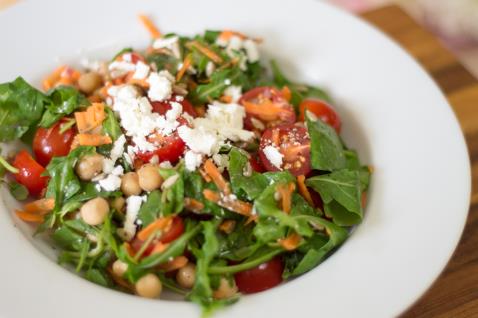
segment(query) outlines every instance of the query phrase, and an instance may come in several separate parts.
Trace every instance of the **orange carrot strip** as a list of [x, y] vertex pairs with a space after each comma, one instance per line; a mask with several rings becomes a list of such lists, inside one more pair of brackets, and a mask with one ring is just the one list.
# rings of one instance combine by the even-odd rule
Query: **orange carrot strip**
[[161, 33], [160, 32], [153, 22], [152, 22], [150, 18], [146, 16], [141, 14], [140, 16], [139, 14], [139, 18], [143, 25], [147, 30], [150, 34], [153, 39], [157, 39], [161, 37]]
[[44, 90], [48, 90], [54, 87], [54, 86], [57, 82], [61, 76], [62, 72], [66, 69], [66, 66], [64, 65], [57, 67], [54, 71], [43, 80], [42, 85]]
[[291, 91], [288, 86], [284, 86], [281, 91], [281, 92], [285, 99], [289, 102], [291, 99], [292, 95]]
[[169, 245], [169, 243], [166, 243], [158, 242], [153, 248], [150, 255], [157, 254], [161, 253], [167, 249]]
[[95, 128], [102, 124], [102, 123], [106, 117], [104, 109], [104, 103], [94, 103], [85, 110], [87, 111], [79, 112], [75, 112], [75, 118], [78, 129], [80, 133], [84, 133], [90, 131]]
[[189, 45], [192, 47], [196, 48], [199, 52], [207, 57], [214, 62], [214, 63], [219, 64], [223, 63], [223, 59], [215, 52], [209, 48], [204, 45], [203, 45], [197, 41], [191, 41]]
[[277, 188], [278, 193], [281, 195], [282, 204], [282, 208], [285, 213], [289, 214], [291, 209], [292, 190], [293, 188], [288, 184], [280, 184]]
[[178, 256], [171, 260], [158, 266], [161, 270], [168, 272], [173, 271], [179, 269], [183, 267], [188, 263], [188, 259], [184, 256]]
[[186, 197], [184, 200], [184, 205], [186, 209], [195, 213], [201, 213], [204, 208], [204, 204], [201, 202], [193, 198]]
[[40, 223], [44, 221], [44, 216], [39, 214], [24, 212], [25, 211], [16, 210], [15, 213], [20, 219], [27, 222]]
[[230, 30], [223, 30], [218, 37], [220, 39], [224, 41], [228, 41], [234, 36], [236, 36], [243, 40], [248, 38], [247, 37], [247, 36], [239, 32]]
[[254, 115], [258, 117], [263, 120], [270, 121], [276, 120], [280, 118], [280, 114], [287, 110], [281, 107], [274, 104], [271, 101], [267, 100], [259, 104], [254, 103], [246, 101], [243, 101], [243, 105], [247, 113]]
[[312, 206], [314, 206], [314, 204], [310, 193], [306, 185], [305, 184], [305, 176], [303, 175], [299, 175], [298, 177], [297, 175], [297, 180], [298, 188], [299, 192], [308, 203]]
[[226, 233], [226, 234], [230, 234], [233, 230], [235, 226], [236, 222], [237, 221], [231, 220], [226, 220], [220, 224], [219, 229]]
[[176, 76], [176, 81], [179, 82], [184, 75], [187, 70], [191, 65], [192, 63], [192, 54], [188, 54], [185, 58], [183, 62], [182, 66], [178, 72]]
[[172, 218], [170, 217], [162, 217], [164, 218], [160, 218], [153, 222], [143, 229], [137, 234], [138, 239], [144, 241], [154, 232], [158, 230], [163, 230], [170, 226], [171, 224]]
[[301, 236], [296, 233], [292, 233], [285, 238], [283, 239], [279, 239], [278, 242], [285, 250], [290, 251], [291, 251], [297, 248], [298, 247], [301, 240]]
[[78, 134], [77, 136], [79, 145], [84, 146], [98, 146], [106, 144], [111, 144], [112, 142], [111, 138], [110, 137], [105, 135], [89, 134]]
[[198, 169], [203, 179], [207, 182], [211, 182], [213, 180], [210, 177], [203, 168], [200, 168]]
[[204, 189], [203, 194], [206, 199], [219, 205], [220, 206], [237, 213], [246, 216], [251, 216], [252, 212], [252, 204], [236, 199], [231, 199], [221, 198], [221, 195], [219, 193], [209, 189]]
[[280, 142], [279, 131], [279, 129], [273, 129], [272, 132], [271, 140], [273, 144], [273, 145], [278, 146], [279, 146]]
[[124, 246], [129, 256], [134, 257], [135, 253], [134, 249], [132, 248], [131, 243], [130, 245], [127, 241], [126, 243], [125, 241]]
[[43, 198], [45, 199], [41, 199], [25, 204], [23, 208], [23, 211], [29, 213], [43, 212], [47, 212], [53, 210], [55, 203], [54, 199], [52, 198]]
[[213, 162], [209, 159], [207, 159], [204, 164], [204, 169], [206, 173], [210, 176], [212, 180], [216, 185], [219, 189], [222, 192], [226, 195], [230, 195], [230, 188], [229, 184], [224, 178], [221, 173]]
[[227, 95], [224, 95], [220, 97], [220, 101], [224, 103], [231, 103], [232, 101], [232, 97]]
[[146, 89], [150, 86], [146, 79], [137, 79], [130, 77], [127, 81], [128, 84], [132, 84], [137, 85], [141, 87]]

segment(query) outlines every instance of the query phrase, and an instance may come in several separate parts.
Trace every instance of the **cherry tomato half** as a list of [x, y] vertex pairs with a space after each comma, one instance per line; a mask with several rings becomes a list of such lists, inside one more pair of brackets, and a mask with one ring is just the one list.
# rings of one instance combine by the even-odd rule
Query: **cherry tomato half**
[[283, 263], [280, 257], [276, 257], [271, 260], [251, 269], [236, 273], [234, 276], [236, 284], [240, 292], [247, 294], [254, 293], [266, 290], [278, 285], [282, 282], [282, 273], [284, 269]]
[[20, 171], [14, 175], [16, 181], [25, 186], [29, 190], [30, 195], [37, 196], [41, 194], [43, 190], [46, 186], [49, 178], [41, 175], [45, 170], [45, 168], [35, 161], [27, 151], [23, 150], [16, 155], [12, 165]]
[[292, 105], [287, 100], [282, 93], [282, 92], [275, 88], [266, 86], [262, 87], [257, 87], [252, 89], [247, 92], [239, 99], [239, 103], [244, 106], [247, 114], [252, 117], [263, 122], [269, 127], [284, 123], [294, 123], [296, 120], [296, 116]]
[[251, 156], [249, 160], [249, 162], [252, 168], [255, 172], [262, 173], [266, 171], [266, 170], [263, 166], [258, 160]]
[[171, 102], [177, 102], [181, 104], [183, 109], [183, 111], [187, 113], [193, 117], [197, 116], [196, 112], [193, 106], [187, 99], [183, 98], [178, 101], [176, 99], [178, 95], [173, 94], [170, 99], [163, 101], [157, 101], [151, 102], [152, 107], [154, 112], [156, 112], [162, 115], [165, 115], [167, 111], [171, 109]]
[[[266, 130], [261, 137], [259, 149], [259, 156], [264, 167], [269, 171], [287, 170], [296, 176], [301, 175], [306, 175], [311, 171], [310, 158], [310, 140], [307, 129], [303, 126], [298, 124], [286, 124], [274, 127], [273, 127]], [[267, 150], [264, 149], [269, 146], [274, 147], [282, 156], [282, 164], [278, 167], [272, 163], [266, 154]]]
[[140, 152], [136, 154], [137, 158], [143, 162], [149, 162], [154, 156], [158, 156], [159, 162], [169, 161], [173, 164], [176, 163], [185, 150], [186, 145], [184, 141], [180, 138], [177, 132], [176, 132], [168, 136], [163, 136], [157, 135], [154, 139], [154, 143], [159, 146], [156, 150], [147, 152]]
[[64, 132], [60, 133], [61, 126], [65, 121], [60, 121], [49, 128], [45, 128], [41, 127], [36, 131], [33, 142], [33, 151], [38, 162], [46, 167], [53, 157], [66, 156], [69, 152], [76, 133], [75, 128], [70, 128]]
[[338, 134], [340, 132], [341, 126], [341, 122], [340, 118], [333, 108], [325, 102], [321, 100], [313, 99], [304, 99], [299, 106], [300, 113], [299, 120], [304, 121], [305, 117], [305, 111], [308, 110], [314, 114], [323, 121], [334, 128]]
[[[147, 247], [142, 255], [144, 257], [150, 255], [153, 250], [155, 245], [160, 242], [163, 243], [169, 243], [175, 240], [181, 236], [184, 232], [184, 223], [181, 217], [176, 216], [173, 219], [170, 229], [161, 236], [159, 240], [154, 241]], [[136, 252], [140, 250], [144, 242], [136, 237], [131, 243], [132, 248]]]

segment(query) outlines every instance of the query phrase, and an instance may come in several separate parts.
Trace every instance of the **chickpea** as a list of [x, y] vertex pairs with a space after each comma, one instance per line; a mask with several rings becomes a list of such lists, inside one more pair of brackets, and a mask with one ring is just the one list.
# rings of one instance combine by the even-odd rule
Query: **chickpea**
[[85, 181], [89, 181], [97, 175], [102, 172], [103, 166], [103, 162], [104, 158], [102, 155], [95, 153], [95, 154], [83, 156], [76, 165], [75, 170], [80, 179]]
[[128, 268], [128, 264], [125, 263], [118, 259], [112, 264], [112, 270], [115, 276], [121, 277], [124, 275]]
[[181, 287], [189, 289], [193, 287], [195, 282], [196, 269], [194, 264], [189, 263], [183, 267], [179, 269], [176, 275], [176, 279], [178, 283]]
[[142, 192], [139, 182], [138, 174], [135, 172], [130, 172], [125, 174], [122, 178], [121, 183], [121, 191], [127, 196], [135, 195], [139, 195]]
[[108, 214], [109, 210], [109, 205], [106, 199], [99, 197], [87, 201], [81, 208], [80, 213], [81, 217], [85, 223], [86, 223], [92, 226], [102, 224]]
[[101, 86], [103, 81], [101, 75], [95, 72], [89, 72], [81, 75], [78, 80], [78, 85], [80, 90], [88, 95], [92, 93]]
[[154, 274], [150, 273], [142, 277], [136, 282], [135, 287], [137, 294], [142, 297], [149, 298], [154, 298], [158, 297], [161, 293], [162, 289], [162, 285], [161, 282], [158, 277]]
[[125, 206], [126, 199], [125, 201], [124, 197], [120, 196], [113, 199], [111, 203], [112, 208], [113, 208], [119, 212], [122, 212]]
[[159, 173], [158, 166], [151, 164], [144, 164], [137, 172], [139, 180], [139, 184], [142, 189], [146, 191], [152, 191], [159, 188], [163, 181]]
[[213, 297], [217, 299], [226, 299], [231, 297], [235, 295], [238, 291], [237, 287], [234, 281], [232, 280], [231, 282], [225, 278], [223, 276], [220, 280], [220, 282], [219, 286], [213, 293]]

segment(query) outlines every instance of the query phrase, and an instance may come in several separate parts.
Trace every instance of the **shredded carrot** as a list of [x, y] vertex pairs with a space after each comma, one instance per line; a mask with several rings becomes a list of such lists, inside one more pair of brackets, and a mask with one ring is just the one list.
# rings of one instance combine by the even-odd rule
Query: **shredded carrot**
[[167, 249], [169, 245], [169, 243], [166, 243], [158, 242], [153, 248], [150, 255], [157, 254], [161, 253]]
[[160, 32], [153, 22], [152, 22], [150, 18], [142, 14], [138, 16], [140, 20], [144, 26], [150, 34], [153, 39], [157, 39], [161, 37], [161, 33]]
[[279, 239], [278, 242], [285, 250], [290, 251], [291, 251], [297, 248], [298, 247], [301, 240], [301, 236], [296, 233], [292, 233], [285, 238], [283, 239]]
[[298, 177], [297, 175], [297, 180], [298, 188], [299, 192], [306, 201], [312, 206], [314, 206], [314, 204], [310, 193], [306, 185], [305, 184], [305, 176], [303, 175], [299, 175]]
[[105, 135], [91, 134], [79, 134], [74, 138], [78, 137], [78, 144], [82, 146], [100, 146], [106, 144], [111, 144], [112, 142], [111, 138], [110, 137]]
[[280, 142], [279, 129], [273, 129], [272, 132], [271, 140], [273, 144], [273, 145], [278, 146], [279, 146]]
[[116, 283], [122, 287], [128, 290], [133, 291], [134, 289], [134, 287], [130, 284], [123, 278], [118, 276], [115, 274], [114, 273], [111, 267], [108, 267], [107, 270], [110, 275], [115, 282]]
[[81, 73], [73, 68], [63, 65], [54, 70], [54, 71], [43, 80], [42, 85], [44, 90], [48, 90], [58, 85], [75, 85], [81, 75]]
[[236, 224], [236, 221], [232, 220], [226, 220], [220, 224], [219, 229], [221, 230], [227, 234], [229, 234], [233, 231]]
[[230, 30], [223, 30], [218, 37], [220, 40], [224, 41], [228, 41], [234, 36], [238, 37], [243, 40], [247, 38], [247, 36], [239, 32]]
[[20, 210], [16, 210], [15, 212], [18, 217], [22, 220], [28, 222], [40, 223], [44, 221], [44, 216], [36, 213], [32, 213], [26, 212]]
[[213, 50], [202, 44], [197, 41], [191, 41], [188, 46], [196, 48], [199, 52], [207, 57], [215, 63], [217, 64], [221, 64], [223, 63], [223, 59], [215, 52]]
[[176, 81], [179, 82], [184, 75], [188, 68], [191, 66], [192, 62], [192, 54], [188, 54], [185, 58], [182, 64], [182, 66], [178, 72], [176, 76]]
[[188, 263], [188, 259], [184, 256], [178, 256], [169, 261], [160, 265], [159, 266], [160, 269], [167, 272], [173, 271], [179, 269], [183, 267]]
[[286, 214], [290, 213], [292, 203], [291, 198], [292, 200], [292, 193], [295, 187], [293, 183], [289, 183], [291, 184], [280, 184], [277, 188], [278, 193], [281, 195], [282, 205], [282, 209]]
[[85, 110], [87, 111], [79, 112], [75, 112], [75, 117], [77, 128], [80, 133], [84, 133], [90, 131], [99, 126], [100, 126], [106, 117], [104, 109], [104, 103], [94, 103]]
[[203, 168], [199, 168], [198, 170], [200, 173], [203, 179], [207, 182], [211, 182], [213, 180], [210, 177]]
[[137, 234], [138, 239], [144, 241], [154, 232], [158, 230], [163, 230], [170, 226], [172, 221], [172, 217], [162, 217], [164, 218], [159, 218], [155, 221], [151, 223]]
[[281, 92], [285, 99], [289, 102], [291, 100], [292, 96], [291, 90], [290, 90], [288, 86], [284, 86], [281, 91]]
[[195, 213], [201, 213], [204, 208], [204, 204], [201, 202], [193, 198], [186, 197], [184, 200], [184, 205], [186, 209]]
[[220, 97], [220, 101], [224, 103], [231, 103], [232, 101], [232, 97], [228, 95], [224, 95]]
[[252, 212], [252, 206], [250, 203], [246, 202], [236, 199], [232, 199], [225, 197], [221, 197], [221, 194], [212, 190], [208, 189], [204, 189], [203, 192], [204, 197], [208, 200], [215, 203], [220, 206], [237, 213], [246, 216], [251, 216]]
[[42, 85], [44, 90], [48, 90], [54, 87], [55, 83], [56, 84], [65, 68], [66, 68], [66, 65], [62, 65], [57, 68], [49, 75], [43, 80]]
[[224, 178], [221, 173], [211, 159], [207, 159], [204, 164], [204, 168], [205, 172], [209, 175], [212, 180], [216, 185], [219, 189], [220, 191], [226, 195], [228, 195], [231, 193], [229, 184]]
[[126, 243], [125, 241], [124, 246], [129, 256], [134, 257], [135, 253], [134, 249], [132, 248], [131, 243], [130, 245], [127, 241]]
[[247, 101], [243, 101], [243, 105], [245, 108], [247, 113], [254, 115], [263, 120], [267, 121], [271, 121], [275, 120], [280, 119], [282, 114], [287, 111], [283, 108], [273, 103], [269, 100], [264, 100], [262, 103], [258, 104]]
[[38, 200], [25, 204], [23, 208], [23, 211], [29, 213], [41, 213], [50, 211], [54, 208], [55, 202], [53, 198], [46, 198]]

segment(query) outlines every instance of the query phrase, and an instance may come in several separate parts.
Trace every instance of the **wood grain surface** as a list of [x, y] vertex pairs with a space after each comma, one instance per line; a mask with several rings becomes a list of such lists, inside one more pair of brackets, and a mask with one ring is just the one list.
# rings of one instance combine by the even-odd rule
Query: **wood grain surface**
[[402, 318], [421, 317], [442, 317], [465, 318], [478, 317], [478, 148], [478, 82], [459, 62], [450, 51], [445, 48], [435, 37], [423, 28], [397, 6], [387, 6], [363, 14], [362, 17], [386, 33], [413, 55], [435, 80], [446, 95], [457, 116], [465, 135], [472, 165], [472, 196], [470, 209], [465, 229], [458, 247], [443, 273], [423, 297], [402, 316]]

